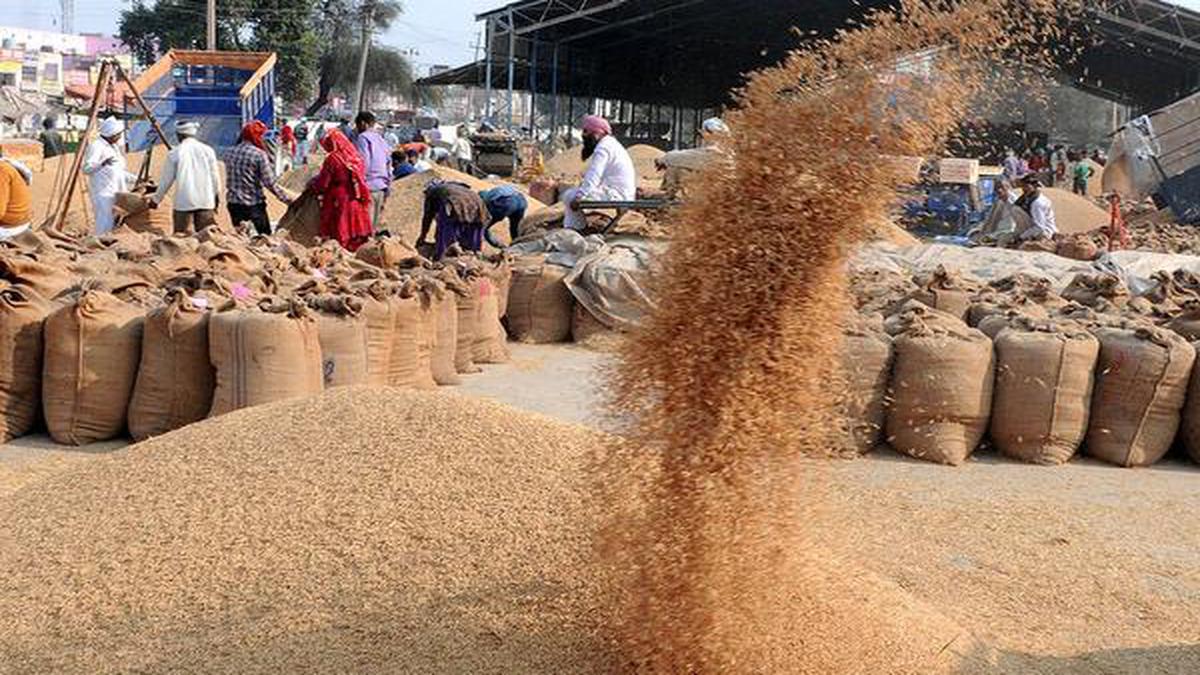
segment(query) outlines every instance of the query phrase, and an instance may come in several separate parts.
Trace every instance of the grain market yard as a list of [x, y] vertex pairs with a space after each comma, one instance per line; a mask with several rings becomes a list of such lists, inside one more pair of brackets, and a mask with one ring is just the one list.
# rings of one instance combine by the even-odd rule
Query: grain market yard
[[[941, 467], [879, 451], [863, 460], [829, 462], [828, 516], [846, 524], [843, 541], [874, 571], [886, 576], [1002, 651], [1034, 655], [1032, 662], [1020, 657], [1031, 672], [1168, 673], [1200, 672], [1200, 518], [1200, 468], [1173, 458], [1151, 469], [1125, 470], [1082, 459], [1058, 469], [1019, 464], [985, 454], [958, 468]], [[573, 422], [597, 424], [599, 372], [607, 361], [605, 354], [575, 346], [513, 345], [513, 362], [470, 377], [459, 390]], [[119, 441], [79, 449], [56, 446], [43, 437], [28, 437], [0, 448], [0, 498], [30, 483], [123, 446]]]

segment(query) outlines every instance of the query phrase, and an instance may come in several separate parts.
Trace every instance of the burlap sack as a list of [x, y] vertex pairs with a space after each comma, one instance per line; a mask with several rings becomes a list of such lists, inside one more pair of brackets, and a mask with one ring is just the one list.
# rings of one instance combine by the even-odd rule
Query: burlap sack
[[290, 204], [286, 212], [278, 224], [278, 230], [285, 230], [288, 237], [292, 240], [304, 246], [313, 246], [319, 237], [320, 229], [320, 204], [316, 195], [306, 190]]
[[571, 336], [572, 310], [575, 301], [569, 289], [563, 282], [570, 270], [562, 266], [547, 264], [543, 255], [517, 257], [512, 267], [512, 282], [508, 297], [507, 325], [513, 340], [535, 343], [549, 343], [567, 341]]
[[1200, 340], [1200, 300], [1190, 300], [1183, 303], [1181, 312], [1167, 323], [1166, 327], [1178, 334], [1188, 341]]
[[1076, 453], [1087, 431], [1096, 362], [1099, 352], [1099, 342], [1087, 332], [1077, 328], [1027, 320], [1002, 330], [995, 340], [996, 376], [991, 423], [989, 434], [998, 450], [1005, 455], [1030, 463], [1052, 465], [1065, 463]]
[[[1200, 462], [1200, 369], [1193, 363], [1193, 371], [1190, 377], [1187, 397], [1183, 411], [1180, 432], [1180, 439], [1186, 451], [1193, 461]], [[1196, 341], [1191, 343], [1194, 349], [1200, 350], [1200, 341]]]
[[603, 323], [590, 312], [584, 304], [575, 303], [572, 310], [571, 335], [574, 342], [584, 342], [594, 337], [608, 335], [612, 335], [615, 331]]
[[457, 320], [457, 341], [455, 359], [455, 366], [458, 374], [470, 374], [482, 371], [474, 362], [474, 347], [479, 329], [480, 284], [478, 278], [464, 281], [465, 293], [456, 296]]
[[54, 311], [45, 321], [42, 403], [49, 433], [56, 442], [73, 445], [82, 445], [116, 437], [125, 429], [129, 402], [137, 376], [140, 358], [144, 318], [144, 311], [125, 303], [108, 293], [90, 288], [81, 292], [68, 304]]
[[[368, 338], [367, 321], [362, 315], [364, 303], [360, 298], [343, 296], [329, 296], [314, 300], [320, 307], [317, 315], [318, 327], [318, 337], [321, 350], [323, 382], [325, 388], [364, 385], [368, 383]], [[313, 307], [314, 301], [310, 299], [309, 305]]]
[[172, 211], [166, 206], [160, 206], [156, 209], [151, 209], [146, 195], [135, 192], [121, 193], [116, 194], [115, 208], [118, 215], [121, 219], [121, 224], [137, 232], [143, 232], [161, 235], [169, 235], [173, 230]]
[[354, 255], [357, 259], [380, 268], [394, 268], [404, 263], [417, 261], [420, 257], [415, 248], [398, 238], [391, 236], [376, 236], [357, 249]]
[[917, 275], [913, 280], [918, 287], [909, 297], [964, 321], [967, 319], [967, 314], [972, 301], [972, 293], [979, 291], [979, 284], [947, 270], [944, 266], [939, 266], [933, 272]]
[[1072, 301], [1084, 306], [1099, 310], [1124, 307], [1130, 296], [1129, 291], [1120, 278], [1107, 274], [1090, 274], [1082, 273], [1076, 275], [1060, 295], [1065, 300]]
[[427, 389], [435, 387], [430, 366], [430, 352], [426, 344], [425, 324], [427, 320], [424, 316], [421, 300], [417, 296], [401, 297], [397, 295], [391, 299], [395, 307], [394, 319], [393, 344], [390, 363], [388, 385], [396, 387]]
[[922, 302], [915, 299], [909, 299], [884, 320], [883, 325], [884, 332], [894, 337], [904, 332], [912, 322], [918, 320], [927, 325], [943, 325], [952, 329], [964, 325], [961, 319], [953, 315], [937, 310]]
[[201, 420], [207, 416], [211, 407], [216, 376], [209, 358], [209, 320], [211, 299], [204, 295], [192, 296], [180, 289], [170, 291], [165, 305], [152, 310], [146, 315], [140, 365], [128, 412], [129, 431], [136, 441], [163, 434]]
[[1105, 327], [1093, 330], [1101, 345], [1085, 449], [1089, 455], [1120, 466], [1147, 466], [1160, 460], [1169, 450], [1178, 429], [1195, 355], [1193, 346], [1175, 333], [1161, 329], [1144, 327], [1135, 328]]
[[8, 281], [13, 284], [25, 286], [46, 300], [56, 300], [65, 291], [76, 283], [76, 278], [68, 266], [64, 266], [61, 260], [44, 256], [12, 252], [0, 256], [0, 278]]
[[43, 322], [52, 310], [52, 304], [29, 287], [0, 281], [0, 412], [0, 441], [4, 442], [28, 434], [34, 427], [41, 398], [41, 389], [43, 350]]
[[475, 363], [486, 364], [507, 363], [511, 358], [506, 342], [507, 334], [500, 320], [500, 312], [499, 289], [494, 279], [486, 276], [479, 278], [479, 294], [477, 322], [475, 338], [472, 349], [472, 358]]
[[436, 333], [433, 351], [431, 355], [431, 374], [438, 385], [448, 386], [461, 384], [455, 365], [455, 356], [458, 339], [458, 316], [456, 295], [448, 290], [445, 295], [434, 303], [434, 314]]
[[838, 408], [842, 418], [847, 447], [860, 454], [867, 453], [883, 441], [889, 380], [892, 362], [892, 339], [883, 331], [880, 322], [860, 319], [854, 321], [844, 329], [844, 341], [842, 359], [843, 366], [839, 388], [844, 394], [838, 401]]
[[389, 381], [396, 321], [396, 305], [391, 302], [391, 291], [384, 282], [375, 282], [362, 291], [363, 308], [361, 314], [365, 323], [367, 347], [367, 383], [372, 386], [387, 386]]
[[216, 370], [216, 384], [211, 415], [216, 416], [235, 410], [281, 400], [318, 394], [323, 386], [319, 333], [316, 321], [308, 309], [298, 302], [267, 299], [252, 307], [232, 305], [210, 317], [210, 358]]
[[887, 413], [886, 429], [888, 442], [898, 451], [916, 458], [952, 465], [959, 465], [968, 458], [983, 437], [990, 415], [993, 386], [993, 357], [991, 340], [980, 332], [963, 324], [956, 326], [939, 323], [928, 323], [915, 316], [894, 343], [894, 364], [891, 382], [892, 403]]

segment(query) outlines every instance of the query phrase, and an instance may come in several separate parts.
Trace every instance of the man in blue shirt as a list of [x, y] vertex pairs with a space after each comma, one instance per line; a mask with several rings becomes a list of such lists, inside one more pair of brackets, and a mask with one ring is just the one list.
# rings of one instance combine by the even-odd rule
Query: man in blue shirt
[[497, 248], [504, 248], [504, 245], [494, 238], [490, 230], [491, 226], [507, 218], [509, 222], [510, 241], [515, 241], [519, 234], [519, 225], [524, 217], [528, 204], [524, 195], [514, 187], [510, 185], [502, 185], [485, 191], [481, 191], [480, 195], [490, 215], [490, 221], [484, 231], [485, 237], [489, 244]]

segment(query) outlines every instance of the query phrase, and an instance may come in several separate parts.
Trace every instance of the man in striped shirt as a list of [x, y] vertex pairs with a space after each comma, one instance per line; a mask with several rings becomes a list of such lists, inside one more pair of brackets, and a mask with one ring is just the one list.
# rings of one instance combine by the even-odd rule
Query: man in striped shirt
[[262, 137], [268, 129], [262, 122], [254, 121], [244, 127], [238, 144], [225, 153], [227, 207], [232, 221], [235, 227], [244, 222], [251, 222], [258, 233], [265, 235], [270, 234], [271, 228], [265, 202], [264, 187], [269, 190], [282, 202], [291, 205], [292, 198], [277, 185], [273, 167]]

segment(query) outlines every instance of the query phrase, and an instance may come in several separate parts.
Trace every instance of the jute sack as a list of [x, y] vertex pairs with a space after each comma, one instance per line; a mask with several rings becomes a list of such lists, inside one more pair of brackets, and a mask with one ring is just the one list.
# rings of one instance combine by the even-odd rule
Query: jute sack
[[918, 320], [922, 323], [929, 326], [939, 325], [954, 329], [965, 324], [957, 317], [933, 308], [923, 302], [913, 299], [909, 299], [902, 304], [890, 315], [883, 321], [883, 330], [889, 335], [896, 336], [904, 332], [913, 322]]
[[[509, 298], [513, 277], [513, 268], [508, 256], [504, 256], [489, 269], [488, 274], [496, 286], [499, 318], [503, 319], [507, 316]], [[507, 341], [507, 334], [502, 328], [502, 339]]]
[[357, 249], [354, 255], [357, 259], [380, 268], [394, 268], [406, 262], [417, 261], [420, 257], [415, 248], [396, 237], [388, 236], [376, 236]]
[[1179, 427], [1196, 350], [1183, 338], [1170, 331], [1146, 327], [1135, 328], [1105, 327], [1093, 330], [1101, 345], [1091, 409], [1091, 417], [1085, 442], [1085, 450], [1089, 455], [1120, 466], [1148, 466], [1162, 458], [1170, 448]]
[[364, 304], [361, 298], [350, 296], [325, 296], [308, 300], [310, 306], [317, 305], [318, 338], [321, 350], [323, 384], [325, 388], [344, 386], [366, 385], [368, 381], [368, 336], [367, 323], [362, 314]]
[[913, 280], [919, 288], [911, 294], [911, 298], [965, 321], [972, 301], [971, 295], [979, 289], [977, 283], [971, 282], [939, 265], [937, 269], [930, 273], [919, 275]]
[[397, 306], [391, 301], [391, 291], [386, 282], [378, 281], [361, 290], [363, 305], [361, 315], [365, 323], [367, 352], [367, 384], [374, 386], [387, 386], [389, 382], [395, 331]]
[[438, 385], [448, 386], [462, 384], [455, 367], [455, 355], [458, 337], [458, 323], [456, 294], [448, 290], [441, 298], [436, 300], [433, 308], [436, 330], [434, 345], [431, 357], [431, 374]]
[[129, 408], [128, 419], [129, 430], [133, 438], [138, 441], [165, 433], [204, 419], [210, 411], [215, 383], [215, 374], [209, 358], [209, 329], [210, 299], [204, 295], [191, 296], [179, 288], [169, 292], [166, 304], [150, 311], [146, 316], [140, 364]]
[[45, 322], [42, 403], [49, 433], [57, 443], [81, 445], [116, 437], [125, 429], [129, 402], [138, 373], [144, 321], [144, 312], [103, 291], [88, 288], [83, 290], [68, 304], [54, 311]]
[[574, 342], [584, 342], [595, 336], [612, 335], [615, 331], [596, 318], [586, 306], [580, 303], [575, 303], [572, 311], [571, 336]]
[[567, 341], [571, 336], [572, 309], [575, 301], [570, 291], [563, 281], [570, 271], [564, 267], [545, 263], [545, 256], [535, 255], [518, 257], [513, 263], [511, 287], [508, 296], [507, 324], [512, 338], [517, 341], [536, 343], [549, 343]]
[[216, 370], [216, 384], [211, 415], [216, 416], [238, 409], [291, 398], [321, 393], [323, 384], [319, 335], [315, 319], [305, 306], [298, 302], [269, 298], [249, 307], [231, 303], [211, 317], [209, 326], [210, 358]]
[[43, 322], [52, 310], [52, 304], [29, 287], [0, 281], [0, 411], [0, 440], [5, 442], [29, 433], [34, 427], [41, 398], [41, 389], [43, 350]]
[[1001, 331], [995, 339], [996, 379], [989, 435], [999, 451], [1008, 456], [1035, 464], [1052, 465], [1066, 463], [1077, 451], [1087, 431], [1096, 362], [1099, 352], [1099, 342], [1083, 329], [1024, 319]]
[[507, 363], [511, 358], [506, 342], [507, 335], [500, 321], [499, 289], [494, 279], [488, 276], [484, 276], [479, 279], [478, 288], [477, 321], [475, 339], [472, 349], [472, 358], [475, 363], [490, 364]]
[[397, 293], [391, 300], [395, 306], [393, 339], [388, 384], [395, 387], [427, 389], [436, 387], [430, 368], [430, 352], [425, 346], [425, 318], [422, 314], [422, 302], [415, 294], [404, 297]]
[[887, 409], [888, 385], [892, 362], [892, 340], [883, 330], [880, 322], [857, 318], [845, 328], [842, 360], [844, 381], [838, 385], [845, 394], [837, 403], [843, 420], [848, 447], [858, 453], [866, 454], [882, 441]]
[[474, 350], [479, 324], [479, 304], [480, 282], [479, 278], [472, 278], [463, 281], [464, 292], [456, 297], [457, 321], [457, 341], [455, 359], [455, 366], [458, 374], [468, 374], [482, 372], [474, 360]]
[[61, 294], [76, 283], [76, 277], [61, 260], [33, 254], [18, 254], [14, 252], [0, 255], [0, 277], [14, 284], [26, 286], [46, 300], [57, 300]]
[[1187, 340], [1192, 341], [1200, 340], [1200, 300], [1189, 300], [1183, 303], [1181, 312], [1167, 323], [1166, 327], [1172, 330]]
[[[1193, 461], [1200, 462], [1200, 369], [1193, 363], [1193, 370], [1189, 380], [1188, 393], [1183, 411], [1180, 432], [1180, 437], [1186, 451]], [[1193, 348], [1200, 351], [1200, 341], [1192, 343]]]
[[319, 237], [320, 229], [320, 204], [316, 195], [310, 191], [306, 190], [291, 203], [278, 225], [278, 230], [286, 230], [290, 239], [304, 246], [309, 247], [314, 245]]
[[886, 429], [888, 442], [898, 451], [916, 458], [952, 465], [959, 465], [968, 458], [983, 437], [990, 415], [993, 386], [993, 361], [992, 342], [982, 333], [963, 324], [957, 326], [926, 322], [920, 317], [913, 317], [906, 329], [894, 342], [894, 364], [891, 382], [892, 403], [887, 413]]

